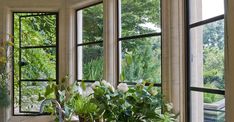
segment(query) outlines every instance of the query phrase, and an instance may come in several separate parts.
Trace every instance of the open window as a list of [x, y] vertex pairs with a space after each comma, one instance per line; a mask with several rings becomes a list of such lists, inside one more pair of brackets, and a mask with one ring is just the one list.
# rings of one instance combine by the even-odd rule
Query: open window
[[187, 47], [188, 61], [188, 80], [187, 78], [188, 86], [188, 113], [189, 122], [225, 122], [225, 91], [224, 68], [224, 6], [224, 0], [187, 0], [187, 8], [188, 13], [187, 17], [187, 29], [188, 43]]
[[14, 75], [13, 92], [14, 103], [13, 110], [13, 115], [19, 115], [32, 114], [39, 113], [39, 109], [42, 101], [38, 101], [39, 94], [44, 94], [47, 84], [57, 83], [58, 75], [58, 13], [13, 13], [13, 18], [14, 18], [13, 22], [14, 26], [13, 30], [14, 36], [14, 66], [13, 71]]

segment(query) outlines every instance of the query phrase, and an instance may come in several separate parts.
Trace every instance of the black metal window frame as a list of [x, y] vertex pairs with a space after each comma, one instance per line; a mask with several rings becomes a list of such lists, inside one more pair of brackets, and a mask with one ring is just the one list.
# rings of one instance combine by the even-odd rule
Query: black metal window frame
[[98, 79], [94, 80], [83, 80], [78, 78], [78, 58], [80, 58], [78, 55], [78, 47], [81, 46], [91, 45], [98, 44], [103, 44], [103, 39], [102, 41], [98, 41], [88, 42], [78, 44], [77, 39], [78, 41], [78, 36], [80, 36], [76, 33], [78, 32], [78, 27], [77, 27], [78, 25], [77, 20], [78, 22], [77, 17], [77, 15], [78, 11], [91, 7], [98, 5], [103, 4], [103, 1], [102, 1], [92, 4], [86, 6], [78, 9], [75, 11], [75, 42], [76, 48], [75, 52], [76, 50], [75, 55], [76, 53], [75, 57], [75, 61], [76, 65], [75, 64], [76, 68], [75, 67], [76, 78], [77, 82], [94, 83], [96, 81], [98, 81]]
[[[161, 32], [156, 32], [143, 34], [130, 36], [121, 37], [120, 33], [120, 29], [118, 28], [120, 28], [119, 24], [120, 26], [120, 21], [118, 20], [122, 19], [119, 17], [121, 17], [121, 13], [119, 13], [119, 11], [121, 8], [121, 6], [119, 0], [115, 0], [117, 1], [116, 5], [117, 3], [117, 11], [116, 9], [117, 13], [117, 84], [121, 83], [125, 83], [129, 85], [135, 85], [138, 83], [130, 82], [121, 82], [119, 76], [120, 78], [120, 63], [119, 61], [120, 57], [120, 53], [119, 55], [120, 48], [119, 46], [120, 42], [133, 41], [130, 39], [137, 39], [151, 37], [161, 37], [160, 42], [161, 40], [161, 47], [160, 45], [161, 51], [161, 62], [162, 62], [163, 58], [162, 60], [162, 50], [163, 40], [162, 42], [163, 38], [162, 34], [163, 28], [162, 30], [161, 28]], [[161, 89], [161, 93], [163, 93], [162, 86], [163, 82], [162, 81], [162, 74], [163, 68], [162, 63], [161, 64], [161, 82], [159, 83], [154, 83], [155, 88], [156, 87], [159, 87]], [[162, 0], [160, 0], [160, 25], [162, 29], [163, 22], [162, 21]], [[147, 83], [144, 85], [148, 86], [152, 83]]]
[[[198, 27], [204, 25], [221, 20], [224, 20], [224, 14], [215, 16], [207, 19], [202, 20], [192, 23], [190, 23], [190, 5], [189, 1], [191, 0], [186, 0], [185, 3], [185, 24], [185, 39], [187, 40], [185, 45], [186, 53], [186, 65], [185, 63], [186, 71], [186, 77], [185, 75], [186, 83], [186, 105], [186, 121], [189, 122], [191, 121], [191, 102], [191, 93], [192, 91], [197, 92], [204, 93], [208, 93], [221, 95], [225, 95], [225, 90], [208, 88], [202, 87], [195, 87], [191, 86], [191, 82], [190, 80], [191, 76], [190, 75], [191, 73], [190, 68], [191, 70], [190, 65], [190, 30], [196, 27]], [[204, 109], [207, 110], [209, 109]], [[211, 111], [210, 109], [209, 111]], [[223, 110], [222, 112], [224, 112]]]
[[[15, 116], [33, 116], [48, 115], [48, 113], [42, 113], [31, 111], [22, 111], [21, 108], [21, 101], [22, 103], [21, 96], [21, 82], [31, 82], [29, 81], [38, 82], [47, 82], [52, 81], [58, 84], [59, 72], [59, 33], [59, 16], [58, 12], [13, 12], [12, 15], [12, 20], [13, 18], [12, 25], [12, 33], [14, 37], [15, 28], [14, 30], [15, 26], [14, 27], [15, 18], [16, 14], [32, 14], [30, 15], [25, 15], [19, 16], [19, 60], [20, 62], [22, 53], [21, 55], [22, 50], [31, 49], [37, 49], [52, 48], [56, 48], [56, 79], [21, 79], [21, 65], [19, 65], [19, 114], [16, 114], [14, 108], [15, 99], [14, 101], [15, 94], [14, 83], [14, 75], [13, 75], [12, 76], [13, 81], [12, 90], [13, 93], [12, 98], [12, 115]], [[48, 15], [52, 15], [56, 16], [56, 30], [55, 28], [56, 34], [56, 43], [55, 45], [41, 46], [22, 46], [21, 43], [22, 40], [21, 35], [22, 28], [21, 27], [21, 19], [23, 18], [37, 16], [46, 16]], [[12, 74], [15, 72], [14, 63], [15, 65], [14, 54], [12, 57]], [[14, 53], [14, 49], [13, 47], [13, 51]]]

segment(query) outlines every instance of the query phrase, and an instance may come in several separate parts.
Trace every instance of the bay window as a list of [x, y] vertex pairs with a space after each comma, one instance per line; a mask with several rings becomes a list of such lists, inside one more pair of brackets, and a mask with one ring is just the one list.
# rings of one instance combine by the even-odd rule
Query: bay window
[[119, 60], [118, 67], [118, 81], [126, 83], [130, 85], [133, 85], [139, 82], [143, 82], [144, 81], [148, 83], [154, 83], [155, 86], [161, 87], [161, 59], [162, 61], [161, 54], [161, 42], [162, 38], [161, 27], [161, 0], [147, 0], [143, 1], [125, 0], [119, 0], [118, 3], [118, 45], [118, 56]]
[[76, 70], [77, 74], [77, 80], [80, 81], [88, 82], [92, 82], [103, 79], [103, 49], [103, 4], [101, 3], [96, 3], [98, 4], [93, 4], [84, 8], [77, 10], [76, 15], [76, 20], [77, 25], [76, 30], [76, 34], [77, 58], [76, 56], [77, 64]]
[[225, 92], [224, 69], [224, 0], [188, 0], [187, 8], [188, 8], [188, 16], [187, 20], [188, 24], [187, 26], [188, 42], [188, 77], [188, 97], [189, 105], [188, 109], [189, 115], [189, 121], [194, 122], [225, 122]]

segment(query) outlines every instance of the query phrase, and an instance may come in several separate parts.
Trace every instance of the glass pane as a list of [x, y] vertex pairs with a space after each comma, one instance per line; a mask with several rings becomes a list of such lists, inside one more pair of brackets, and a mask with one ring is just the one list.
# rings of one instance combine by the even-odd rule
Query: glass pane
[[99, 80], [103, 79], [103, 44], [101, 43], [99, 44], [94, 44], [82, 46], [78, 46], [78, 53], [77, 51], [78, 57], [78, 68], [77, 66], [78, 72], [78, 79], [81, 80]]
[[193, 23], [207, 19], [220, 15], [224, 14], [224, 0], [192, 0], [188, 1], [190, 2], [189, 9], [190, 7], [190, 24]]
[[214, 94], [208, 93], [197, 92], [193, 91], [191, 94], [191, 118], [192, 122], [225, 122], [225, 99], [223, 95]]
[[56, 43], [56, 16], [54, 15], [42, 15], [40, 16], [22, 17], [21, 20], [22, 31], [21, 36], [22, 41], [21, 43], [23, 47], [26, 46], [40, 46], [51, 45], [55, 45]]
[[[19, 60], [20, 51], [19, 44], [19, 31], [20, 23], [19, 21], [21, 16], [21, 23], [22, 27], [21, 34], [21, 41], [22, 47], [27, 46], [47, 46], [56, 45], [56, 15], [41, 15], [47, 13], [15, 13], [14, 16], [14, 73], [14, 113], [18, 115], [27, 114], [25, 113], [19, 113], [19, 101], [23, 96], [19, 99], [19, 73], [21, 69], [21, 79], [28, 79], [26, 80], [35, 79], [50, 79], [48, 78], [56, 79], [56, 73], [55, 69], [56, 63], [56, 48], [47, 48], [41, 49], [43, 48], [22, 49], [21, 55], [23, 57]], [[33, 88], [29, 90], [30, 93], [31, 94], [23, 98], [26, 98], [32, 96], [33, 98], [27, 98], [23, 104], [22, 109], [24, 111], [28, 110], [35, 111], [35, 105], [31, 106], [26, 103], [31, 100], [34, 101], [38, 100], [34, 98], [38, 94], [37, 90], [33, 91]], [[21, 86], [22, 90], [22, 95], [29, 93], [27, 88], [30, 88], [25, 86], [25, 81]], [[42, 86], [43, 83], [36, 83], [40, 84], [36, 86]], [[22, 68], [18, 69], [21, 64]], [[28, 83], [32, 85], [32, 82]], [[34, 95], [30, 95], [33, 93], [35, 93]], [[31, 113], [26, 113], [29, 114]]]
[[90, 42], [101, 41], [103, 41], [103, 4], [99, 4], [97, 5], [80, 10], [77, 13], [77, 33], [78, 37], [77, 38], [78, 44]]
[[[56, 82], [22, 82], [21, 85], [22, 92], [21, 93], [22, 96], [21, 97], [22, 102], [21, 105], [21, 110], [24, 111], [35, 112], [39, 112], [40, 110], [40, 106], [42, 101], [38, 101], [39, 96], [39, 92], [41, 95], [45, 93], [46, 88], [47, 84], [51, 84]], [[55, 96], [51, 96], [52, 98], [54, 97], [55, 99]]]
[[19, 84], [18, 79], [16, 82], [15, 80], [13, 86], [14, 84], [14, 99], [13, 97], [14, 101], [14, 113], [19, 113]]
[[123, 82], [137, 82], [146, 80], [149, 82], [160, 83], [161, 81], [161, 38], [159, 37], [147, 37], [149, 38], [145, 38], [133, 39], [120, 42], [120, 59], [121, 66], [120, 69], [120, 81]]
[[22, 50], [21, 67], [21, 73], [22, 71], [21, 78], [24, 79], [56, 79], [56, 48], [36, 48], [32, 49], [26, 49]]
[[121, 16], [120, 25], [121, 29], [120, 30], [120, 35], [121, 37], [132, 36], [137, 35], [150, 33], [157, 32], [161, 32], [161, 25], [160, 27], [161, 19], [161, 15], [160, 0], [137, 0], [139, 1], [133, 0], [119, 0], [120, 2], [120, 18]]
[[224, 77], [224, 21], [222, 20], [218, 21], [191, 29], [190, 32], [190, 63], [190, 73], [191, 86], [200, 87], [205, 87], [215, 89], [223, 89], [225, 88]]

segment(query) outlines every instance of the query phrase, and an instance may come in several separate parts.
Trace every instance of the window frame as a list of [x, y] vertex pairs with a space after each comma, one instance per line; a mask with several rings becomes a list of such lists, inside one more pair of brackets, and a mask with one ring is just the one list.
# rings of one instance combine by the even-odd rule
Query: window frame
[[[191, 47], [190, 42], [191, 42], [190, 35], [190, 30], [194, 28], [198, 27], [214, 22], [221, 20], [225, 20], [225, 13], [220, 15], [213, 16], [213, 17], [202, 20], [197, 21], [192, 23], [190, 23], [190, 0], [186, 0], [184, 5], [185, 11], [185, 29], [184, 27], [185, 33], [185, 39], [188, 41], [185, 41], [185, 51], [186, 49], [185, 58], [186, 56], [185, 61], [186, 73], [185, 77], [186, 81], [185, 85], [186, 93], [186, 115], [186, 120], [187, 122], [191, 122], [191, 117], [192, 111], [191, 107], [192, 103], [191, 99], [192, 95], [191, 96], [192, 92], [205, 93], [220, 95], [226, 96], [225, 95], [225, 89], [215, 89], [203, 87], [193, 86], [191, 84], [191, 79], [190, 81], [191, 75], [191, 70], [190, 61], [191, 57], [190, 52]], [[225, 65], [225, 59], [224, 62], [224, 68], [226, 68]], [[226, 52], [224, 48], [224, 54], [224, 56]], [[224, 47], [225, 49], [225, 41], [224, 42]], [[220, 111], [223, 112], [226, 114], [226, 112], [224, 111]], [[224, 36], [225, 38], [225, 33]], [[224, 75], [225, 77], [225, 72]], [[225, 78], [224, 81], [225, 83]]]
[[[161, 32], [153, 32], [138, 35], [128, 36], [121, 37], [120, 32], [120, 23], [121, 15], [120, 11], [121, 7], [121, 0], [116, 0], [117, 8], [116, 13], [117, 11], [117, 52], [117, 72], [116, 70], [117, 75], [116, 75], [117, 80], [117, 84], [124, 83], [126, 83], [128, 85], [135, 85], [138, 83], [130, 82], [121, 82], [120, 79], [120, 59], [120, 49], [119, 45], [121, 41], [122, 42], [127, 41], [125, 42], [132, 41], [129, 39], [138, 39], [150, 37], [160, 37], [160, 41], [161, 59], [161, 82], [159, 83], [154, 83], [155, 88], [156, 87], [159, 87], [161, 89], [161, 93], [163, 93], [163, 75], [163, 62], [162, 64], [163, 58], [163, 33], [164, 31], [162, 25], [163, 27], [162, 14], [163, 16], [162, 9], [163, 5], [162, 4], [162, 0], [160, 0], [160, 24]], [[147, 86], [148, 86], [152, 83], [147, 82], [149, 83], [144, 84]]]
[[[96, 2], [92, 4], [84, 6], [84, 7], [79, 8], [75, 10], [75, 64], [76, 62], [75, 67], [75, 78], [77, 82], [93, 83], [97, 80], [99, 79], [93, 80], [79, 80], [78, 75], [78, 57], [79, 59], [78, 52], [78, 48], [79, 46], [83, 46], [95, 44], [100, 44], [102, 43], [104, 45], [104, 38], [103, 41], [99, 41], [87, 42], [79, 44], [78, 45], [77, 39], [78, 41], [78, 36], [79, 36], [77, 32], [78, 32], [78, 18], [77, 20], [78, 16], [77, 15], [78, 11], [82, 10], [86, 8], [92, 7], [98, 5], [103, 4], [103, 8], [104, 10], [104, 6], [103, 1], [98, 1], [100, 2]], [[104, 77], [104, 73], [103, 71], [103, 75]], [[104, 11], [103, 14], [104, 16]], [[104, 22], [104, 17], [103, 20]], [[104, 24], [103, 27], [104, 29]], [[103, 47], [104, 50], [104, 46]], [[104, 56], [103, 57], [104, 59]], [[104, 65], [103, 66], [104, 68]]]
[[[59, 82], [58, 83], [59, 75], [59, 13], [57, 12], [36, 11], [32, 11], [24, 12], [26, 11], [20, 12], [22, 11], [18, 11], [16, 12], [12, 12], [12, 34], [14, 37], [15, 29], [14, 23], [15, 21], [15, 16], [17, 16], [16, 14], [24, 13], [27, 14], [33, 14], [31, 15], [24, 15], [19, 17], [19, 23], [21, 23], [21, 18], [21, 17], [25, 17], [40, 16], [54, 15], [56, 19], [56, 26], [55, 30], [56, 38], [56, 43], [55, 45], [37, 46], [21, 46], [21, 33], [19, 33], [19, 59], [21, 59], [22, 52], [20, 51], [23, 49], [38, 49], [51, 48], [55, 48], [56, 52], [56, 65], [55, 63], [56, 70], [55, 68], [56, 72], [55, 79], [52, 79], [53, 83], [54, 81], [57, 85]], [[12, 101], [11, 99], [12, 105], [12, 115], [15, 116], [33, 116], [46, 115], [50, 115], [47, 113], [43, 113], [31, 111], [22, 111], [21, 108], [21, 98], [20, 100], [21, 94], [21, 90], [22, 92], [21, 86], [21, 82], [43, 82], [47, 82], [51, 81], [50, 79], [21, 79], [21, 65], [19, 65], [19, 112], [17, 115], [15, 112], [14, 105], [15, 101], [14, 96], [15, 98], [15, 93], [14, 84], [16, 81], [14, 80], [15, 74], [14, 76], [15, 69], [15, 65], [14, 67], [15, 61], [14, 50], [14, 46], [12, 49], [13, 54], [11, 63], [13, 64], [11, 70], [11, 71], [13, 75], [11, 77], [13, 82], [11, 86], [12, 90]], [[19, 25], [19, 29], [21, 29], [21, 24]], [[14, 39], [13, 42], [14, 44]], [[35, 14], [37, 15], [34, 15]]]
[[[60, 41], [63, 45], [61, 43], [61, 49], [65, 48], [66, 50], [60, 52], [60, 58], [68, 58], [63, 60], [66, 62], [61, 61], [60, 68], [60, 76], [65, 75], [68, 73], [72, 75], [70, 83], [76, 80], [76, 74], [77, 76], [76, 67], [77, 69], [76, 62], [76, 47], [75, 42], [77, 37], [75, 31], [77, 26], [76, 24], [75, 11], [80, 8], [83, 8], [101, 1], [103, 2], [104, 10], [104, 16], [107, 18], [104, 18], [104, 31], [110, 29], [107, 33], [111, 33], [104, 37], [104, 41], [111, 38], [113, 39], [113, 42], [104, 42], [104, 47], [111, 43], [115, 43], [109, 48], [104, 48], [111, 52], [106, 51], [104, 55], [107, 59], [104, 59], [104, 79], [111, 82], [115, 87], [118, 82], [119, 75], [120, 74], [116, 72], [117, 68], [117, 52], [119, 51], [112, 47], [117, 47], [116, 43], [117, 37], [116, 38], [117, 33], [116, 12], [116, 0], [90, 0], [86, 1], [68, 2], [67, 6], [69, 9], [68, 11], [59, 6], [52, 4], [52, 8], [48, 5], [49, 7], [44, 6], [37, 8], [27, 7], [31, 5], [29, 3], [24, 6], [17, 6], [13, 8], [9, 7], [9, 10], [6, 10], [8, 14], [12, 11], [26, 11], [24, 10], [42, 11], [46, 10], [51, 11], [59, 11], [61, 23], [59, 24], [63, 30], [67, 29], [68, 32], [60, 31]], [[177, 47], [174, 49], [179, 56], [178, 57], [173, 57], [168, 46], [172, 46], [176, 45], [172, 43], [171, 35], [175, 34], [175, 33], [184, 31], [183, 26], [180, 28], [179, 24], [183, 24], [183, 20], [177, 18], [178, 16], [184, 18], [184, 15], [182, 11], [184, 8], [182, 7], [178, 9], [173, 5], [180, 6], [185, 5], [179, 0], [172, 1], [168, 0], [161, 0], [161, 25], [162, 33], [161, 40], [163, 40], [161, 43], [161, 54], [161, 60], [165, 61], [161, 64], [162, 90], [160, 91], [164, 91], [165, 98], [171, 102], [175, 103], [176, 111], [184, 111], [183, 107], [184, 107], [184, 83], [184, 64], [181, 64], [184, 55], [181, 53], [186, 52], [183, 50], [177, 51]], [[176, 77], [170, 74], [169, 69], [174, 65], [171, 61], [172, 58], [176, 58], [177, 62], [179, 59], [179, 64], [176, 64], [176, 67], [180, 67], [182, 69], [177, 73], [182, 77]], [[179, 40], [178, 38], [183, 39], [184, 35], [182, 32], [182, 36], [177, 34], [176, 40], [181, 43], [185, 40]], [[171, 97], [172, 94], [178, 94], [178, 98]], [[170, 11], [175, 11], [176, 15], [169, 15], [174, 12]], [[183, 90], [175, 90], [180, 87]], [[172, 23], [171, 20], [175, 20], [175, 23]], [[184, 48], [181, 44], [179, 48]], [[183, 120], [184, 113], [181, 114]], [[64, 22], [67, 21], [65, 25], [62, 22]], [[110, 70], [109, 67], [114, 67]], [[111, 55], [111, 57], [106, 56], [107, 55]], [[180, 105], [178, 107], [177, 101]], [[64, 42], [69, 43], [66, 45]], [[173, 28], [174, 26], [179, 28]], [[70, 56], [64, 56], [65, 54]], [[67, 62], [69, 64], [64, 64]], [[177, 81], [179, 81], [179, 86]], [[171, 89], [173, 92], [171, 94]], [[176, 70], [174, 69], [172, 72]]]

